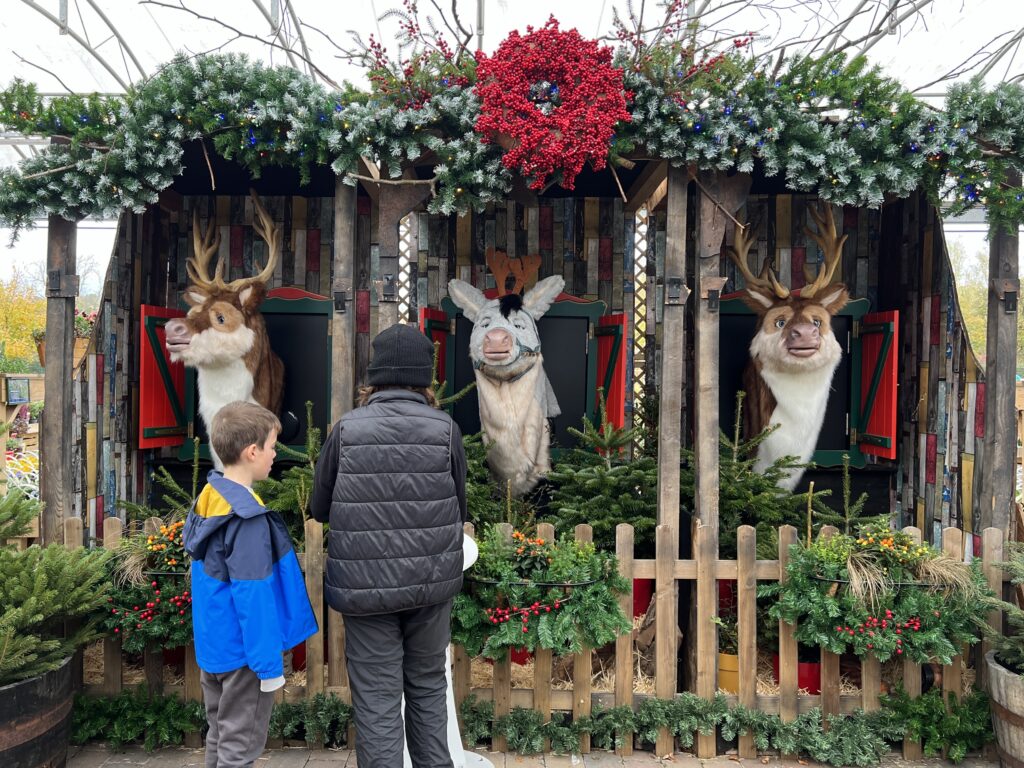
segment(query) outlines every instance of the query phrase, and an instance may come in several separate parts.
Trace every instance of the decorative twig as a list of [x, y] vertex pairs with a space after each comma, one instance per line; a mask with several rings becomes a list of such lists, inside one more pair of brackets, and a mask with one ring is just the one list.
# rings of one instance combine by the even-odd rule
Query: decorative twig
[[211, 191], [216, 191], [216, 185], [214, 173], [204, 140], [200, 137], [200, 142], [209, 173], [211, 182]]
[[699, 179], [697, 175], [690, 171], [689, 176], [718, 209], [722, 211], [734, 224], [742, 230], [747, 227], [735, 218], [708, 190]]
[[73, 163], [44, 171], [39, 172], [22, 176], [23, 181], [51, 175], [76, 168], [77, 163]]
[[612, 174], [624, 203], [628, 203], [628, 199], [614, 166], [614, 163], [608, 163], [608, 167]]
[[434, 176], [429, 179], [383, 179], [351, 173], [347, 173], [346, 176], [353, 179], [381, 185], [421, 185], [425, 184], [430, 186], [431, 194], [436, 196], [436, 188], [437, 176]]
[[69, 94], [73, 94], [74, 92], [56, 73], [44, 67], [26, 59], [12, 50], [12, 53], [22, 62], [30, 66], [38, 69], [48, 74], [56, 80]]

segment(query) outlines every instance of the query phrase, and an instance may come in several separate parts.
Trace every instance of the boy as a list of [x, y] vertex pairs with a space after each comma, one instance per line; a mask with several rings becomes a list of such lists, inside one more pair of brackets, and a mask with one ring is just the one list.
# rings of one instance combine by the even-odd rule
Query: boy
[[450, 611], [462, 582], [466, 463], [460, 431], [448, 415], [437, 409], [432, 390], [433, 344], [411, 326], [395, 325], [373, 339], [373, 359], [367, 373], [370, 386], [361, 390], [359, 406], [334, 425], [316, 465], [311, 510], [314, 519], [330, 522], [326, 583], [328, 603], [344, 615], [347, 663], [353, 698], [359, 768], [399, 768], [403, 763], [403, 726], [400, 710], [404, 691], [406, 739], [414, 768], [453, 768], [447, 741], [445, 655], [450, 642]]
[[278, 513], [267, 511], [250, 486], [268, 477], [276, 454], [275, 445], [281, 424], [275, 415], [255, 403], [233, 402], [223, 407], [211, 421], [211, 445], [224, 464], [223, 472], [213, 470], [189, 513], [183, 533], [184, 548], [192, 558], [192, 602], [195, 648], [209, 725], [206, 741], [205, 768], [250, 768], [265, 746], [275, 690], [284, 685], [282, 654], [319, 630], [286, 526]]

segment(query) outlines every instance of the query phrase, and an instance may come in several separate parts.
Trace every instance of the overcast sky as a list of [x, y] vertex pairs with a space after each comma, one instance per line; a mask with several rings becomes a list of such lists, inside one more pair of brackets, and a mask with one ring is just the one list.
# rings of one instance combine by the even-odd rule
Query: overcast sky
[[[198, 52], [223, 44], [232, 34], [220, 27], [177, 10], [130, 0], [70, 0], [70, 28], [99, 49], [111, 63], [117, 78], [81, 48], [71, 35], [64, 35], [32, 5], [57, 16], [59, 0], [0, 0], [0, 84], [16, 76], [38, 83], [43, 91], [113, 92], [123, 90], [117, 81], [136, 82], [142, 77], [134, 60], [149, 73], [179, 50]], [[871, 59], [914, 90], [947, 73], [975, 50], [985, 47], [997, 33], [1024, 28], [1024, 2], [1014, 0], [933, 0], [914, 24], [880, 40], [868, 53]], [[337, 59], [331, 41], [347, 46], [350, 28], [366, 38], [372, 33], [389, 44], [396, 28], [394, 19], [376, 20], [379, 15], [401, 3], [396, 0], [292, 0], [299, 18], [314, 28], [303, 28], [313, 59], [331, 78], [364, 84], [362, 72]], [[714, 18], [716, 28], [759, 34], [758, 50], [763, 50], [782, 40], [811, 36], [818, 27], [829, 27], [863, 4], [865, 11], [846, 31], [856, 39], [888, 5], [888, 0], [833, 0], [821, 18], [807, 12], [808, 3], [797, 0], [761, 0], [769, 12], [750, 11], [742, 17]], [[551, 0], [484, 0], [483, 50], [493, 51], [510, 30], [542, 25], [553, 10]], [[625, 3], [615, 0], [561, 0], [555, 12], [563, 27], [576, 27], [585, 36], [602, 36], [610, 31], [613, 8], [625, 9]], [[252, 0], [219, 0], [215, 3], [186, 0], [187, 5], [251, 34], [264, 35], [271, 29]], [[0, 228], [0, 279], [9, 276], [13, 261], [45, 259], [45, 231], [24, 234], [15, 249], [6, 249], [9, 233]], [[92, 223], [79, 236], [79, 251], [104, 261], [110, 249], [114, 226]], [[279, 52], [268, 54], [266, 46], [240, 39], [228, 47], [283, 64], [286, 58]], [[1024, 70], [1024, 55], [997, 67], [988, 78], [994, 82]], [[476, 0], [458, 0], [465, 26], [476, 29]], [[99, 6], [131, 51], [125, 52], [92, 6]], [[0, 163], [12, 163], [16, 157], [10, 148], [0, 148]], [[983, 245], [983, 238], [969, 237], [968, 247], [972, 250]], [[178, 0], [160, 0], [171, 6]], [[261, 0], [268, 9], [272, 0]], [[943, 85], [926, 90], [942, 91]]]

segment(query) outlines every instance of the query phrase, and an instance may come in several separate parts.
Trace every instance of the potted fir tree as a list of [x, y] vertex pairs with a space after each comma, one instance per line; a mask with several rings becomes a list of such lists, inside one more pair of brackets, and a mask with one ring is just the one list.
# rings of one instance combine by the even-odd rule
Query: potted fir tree
[[[105, 562], [108, 556], [102, 550], [70, 549], [56, 543], [45, 547], [33, 546], [21, 551], [0, 545], [0, 765], [28, 768], [64, 765], [69, 741], [73, 695], [72, 654], [97, 636], [97, 614], [106, 601]], [[0, 543], [23, 534], [39, 512], [39, 503], [13, 491], [0, 499]], [[68, 619], [77, 620], [73, 629], [66, 629]]]
[[[1019, 765], [1019, 757], [1024, 754], [1024, 610], [1014, 604], [994, 600], [996, 606], [1007, 612], [1005, 634], [989, 631], [989, 639], [992, 649], [986, 655], [993, 724], [996, 736], [997, 749], [1002, 761], [1003, 768]], [[1000, 566], [1010, 574], [1014, 585], [1024, 585], [1024, 546], [1010, 543], [1010, 559]]]

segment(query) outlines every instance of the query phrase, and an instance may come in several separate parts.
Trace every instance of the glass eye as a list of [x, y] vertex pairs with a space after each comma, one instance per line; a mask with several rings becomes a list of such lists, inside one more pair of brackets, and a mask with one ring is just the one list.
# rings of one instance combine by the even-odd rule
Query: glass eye
[[220, 324], [224, 324], [225, 320], [224, 316], [221, 314], [217, 314], [217, 322]]
[[821, 324], [821, 320], [817, 318], [813, 320], [813, 324], [816, 328], [820, 328]]
[[786, 321], [782, 318], [780, 318], [775, 321], [775, 327], [779, 329], [783, 329], [786, 324]]

